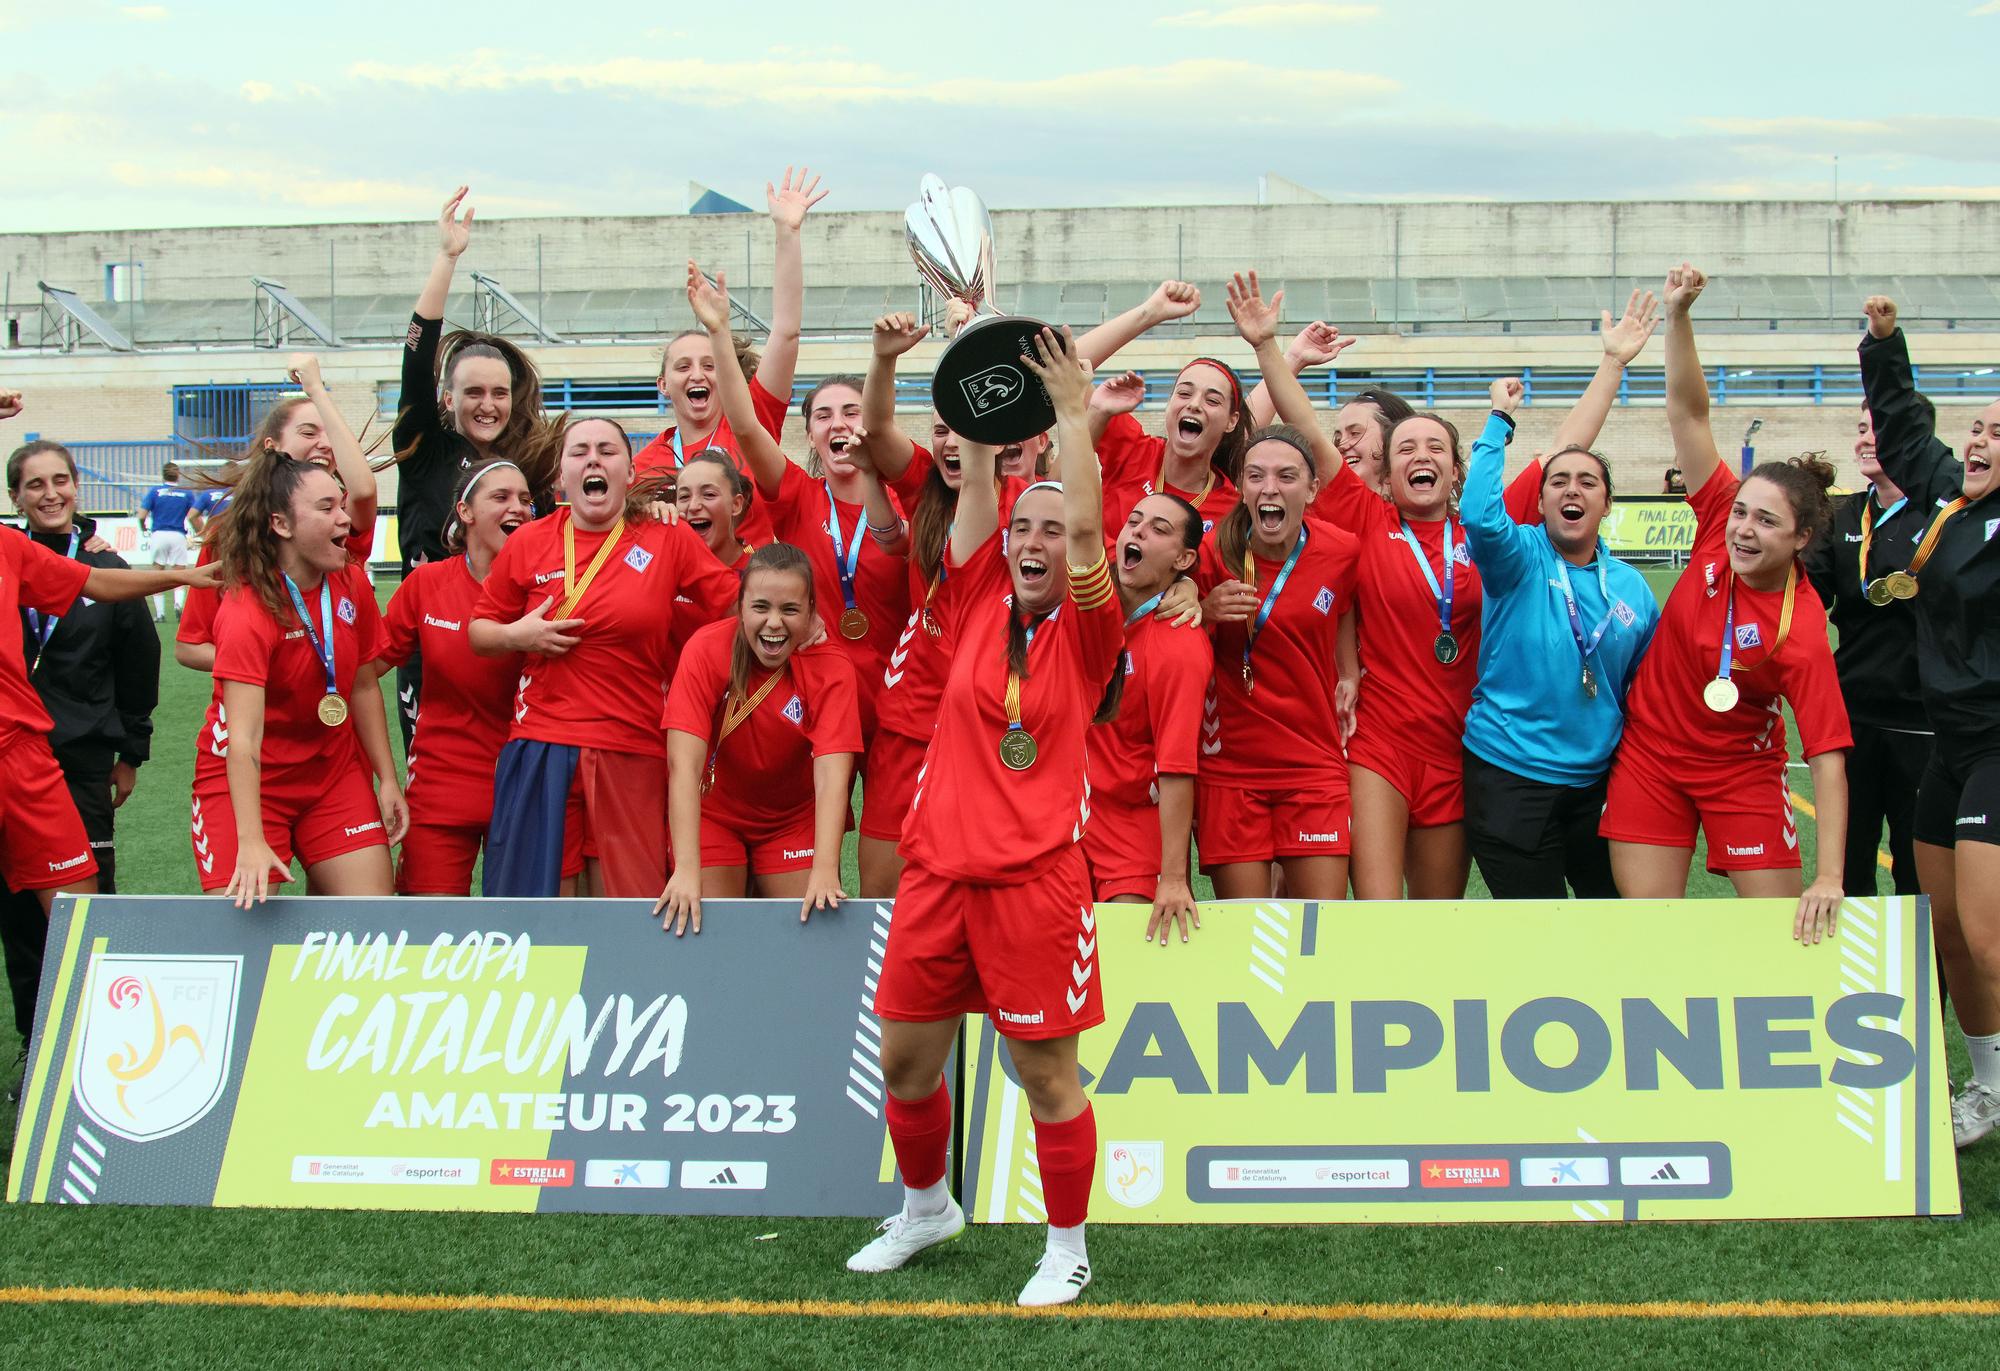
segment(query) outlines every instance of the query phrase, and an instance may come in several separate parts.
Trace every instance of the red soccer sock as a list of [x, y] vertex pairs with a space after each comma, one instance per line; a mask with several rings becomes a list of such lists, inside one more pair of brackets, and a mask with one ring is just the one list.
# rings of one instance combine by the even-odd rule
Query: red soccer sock
[[947, 1085], [941, 1078], [936, 1090], [923, 1100], [907, 1101], [892, 1095], [887, 1096], [885, 1113], [888, 1130], [904, 1186], [914, 1190], [921, 1190], [936, 1184], [944, 1177], [953, 1118], [951, 1101]]
[[1034, 1122], [1037, 1154], [1048, 1221], [1053, 1228], [1072, 1228], [1085, 1222], [1094, 1180], [1097, 1146], [1097, 1133], [1093, 1109], [1087, 1104], [1082, 1114], [1061, 1123]]

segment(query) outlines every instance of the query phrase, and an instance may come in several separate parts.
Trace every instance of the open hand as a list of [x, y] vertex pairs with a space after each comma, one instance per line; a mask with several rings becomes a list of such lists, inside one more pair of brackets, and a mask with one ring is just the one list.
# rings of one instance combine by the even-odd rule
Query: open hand
[[1177, 923], [1181, 942], [1189, 942], [1190, 928], [1198, 930], [1200, 926], [1199, 915], [1186, 877], [1161, 877], [1156, 888], [1156, 895], [1145, 933], [1146, 941], [1154, 942], [1155, 934], [1162, 949], [1168, 944], [1170, 929]]
[[515, 624], [516, 650], [551, 657], [564, 655], [580, 642], [580, 631], [586, 622], [579, 619], [550, 620], [546, 617], [556, 602], [554, 596], [549, 596], [539, 605], [529, 611]]
[[456, 212], [468, 193], [468, 186], [460, 185], [445, 203], [438, 219], [440, 250], [445, 256], [456, 259], [467, 249], [474, 213], [473, 207], [466, 207], [462, 217], [457, 217]]
[[653, 915], [661, 917], [662, 932], [671, 932], [678, 937], [689, 931], [699, 934], [701, 926], [700, 874], [698, 868], [693, 870], [683, 867], [676, 869], [653, 907]]
[[1652, 292], [1634, 289], [1621, 318], [1614, 322], [1608, 310], [1601, 312], [1600, 334], [1604, 352], [1622, 365], [1629, 365], [1643, 349], [1658, 325], [1658, 299]]
[[912, 312], [902, 311], [884, 315], [874, 321], [872, 343], [874, 355], [883, 358], [899, 357], [923, 341], [928, 335], [928, 327], [918, 321]]
[[1076, 355], [1070, 329], [1066, 326], [1059, 332], [1044, 326], [1033, 339], [1030, 352], [1022, 354], [1021, 361], [1040, 381], [1057, 412], [1082, 413], [1088, 405], [1091, 392], [1092, 362]]
[[1089, 403], [1091, 409], [1110, 416], [1132, 413], [1143, 401], [1146, 394], [1146, 383], [1137, 371], [1128, 371], [1098, 385], [1092, 394]]
[[819, 177], [801, 165], [794, 176], [794, 168], [788, 166], [781, 185], [776, 187], [767, 181], [766, 191], [770, 218], [779, 229], [799, 231], [808, 211], [827, 196], [829, 192], [819, 188]]
[[1845, 895], [1841, 881], [1820, 877], [1800, 895], [1795, 916], [1794, 938], [1804, 945], [1816, 945], [1824, 938], [1832, 938], [1837, 932], [1838, 913]]
[[1247, 285], [1243, 273], [1237, 273], [1226, 285], [1229, 311], [1241, 337], [1254, 349], [1273, 339], [1276, 335], [1283, 295], [1282, 289], [1267, 302], [1262, 296], [1257, 271], [1248, 272]]
[[268, 843], [260, 837], [245, 844], [239, 844], [237, 860], [230, 880], [223, 893], [241, 910], [267, 900], [272, 883], [284, 883], [290, 880], [289, 866], [279, 861]]
[[726, 273], [718, 271], [712, 283], [691, 257], [687, 263], [687, 294], [691, 308], [699, 325], [711, 333], [728, 329], [729, 301], [726, 284]]
[[1358, 339], [1342, 335], [1339, 329], [1322, 321], [1312, 321], [1295, 336], [1286, 353], [1297, 371], [1328, 364]]

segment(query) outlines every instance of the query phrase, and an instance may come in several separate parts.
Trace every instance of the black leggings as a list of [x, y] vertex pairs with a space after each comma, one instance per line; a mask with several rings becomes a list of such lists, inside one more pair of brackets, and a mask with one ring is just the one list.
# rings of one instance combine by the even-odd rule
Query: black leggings
[[1573, 890], [1578, 899], [1618, 898], [1606, 841], [1598, 835], [1598, 824], [1604, 805], [1608, 775], [1583, 788], [1539, 782], [1496, 766], [1467, 750], [1464, 755], [1465, 819], [1469, 848], [1494, 899], [1563, 899]]
[[[17, 1029], [24, 1046], [31, 1035], [42, 973], [48, 924], [36, 892], [8, 890], [0, 901], [0, 950], [3, 954]], [[58, 753], [58, 759], [98, 865], [97, 890], [101, 893], [115, 893], [114, 809], [110, 785], [111, 758], [108, 750], [85, 761]]]
[[1849, 804], [1846, 832], [1844, 894], [1857, 899], [1878, 896], [1878, 854], [1883, 827], [1887, 825], [1891, 857], [1893, 894], [1912, 895], [1920, 894], [1913, 849], [1918, 786], [1933, 744], [1931, 736], [1856, 724], [1850, 728], [1855, 742], [1845, 761]]

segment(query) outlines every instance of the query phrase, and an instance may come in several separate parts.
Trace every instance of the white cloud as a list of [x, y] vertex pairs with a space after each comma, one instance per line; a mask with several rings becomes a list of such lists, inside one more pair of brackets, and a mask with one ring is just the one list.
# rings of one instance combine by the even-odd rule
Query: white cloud
[[1982, 4], [1970, 11], [1970, 16], [1978, 16], [2000, 14], [2000, 0], [1987, 0], [1987, 3]]
[[1353, 22], [1371, 19], [1379, 15], [1381, 7], [1367, 4], [1311, 3], [1262, 3], [1219, 9], [1198, 9], [1156, 17], [1155, 24], [1168, 27], [1221, 28], [1233, 27], [1265, 28]]
[[347, 75], [362, 80], [423, 90], [503, 91], [524, 88], [603, 91], [720, 104], [888, 105], [922, 103], [959, 107], [1048, 109], [1155, 99], [1182, 109], [1208, 100], [1241, 106], [1245, 92], [1255, 92], [1259, 103], [1322, 98], [1336, 90], [1348, 99], [1386, 96], [1401, 89], [1398, 82], [1378, 74], [1281, 67], [1234, 59], [1200, 59], [1064, 73], [1040, 78], [960, 77], [935, 80], [873, 64], [838, 61], [765, 61], [741, 63], [623, 57], [588, 64], [510, 63], [486, 48], [453, 65], [397, 65], [370, 60], [351, 65]]
[[266, 82], [255, 80], [245, 80], [239, 89], [244, 99], [254, 104], [269, 100], [275, 92], [273, 86]]
[[142, 21], [159, 21], [167, 19], [170, 13], [167, 6], [152, 4], [147, 5], [122, 6], [119, 11], [124, 17]]

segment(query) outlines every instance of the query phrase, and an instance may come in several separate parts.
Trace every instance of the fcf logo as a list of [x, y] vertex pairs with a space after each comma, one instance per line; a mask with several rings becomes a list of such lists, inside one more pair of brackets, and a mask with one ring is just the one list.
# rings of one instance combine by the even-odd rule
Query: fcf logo
[[139, 1143], [165, 1137], [196, 1123], [216, 1105], [228, 1080], [241, 971], [241, 957], [101, 954], [94, 958], [86, 991], [75, 1083], [78, 1104], [94, 1122], [116, 1135]]
[[1159, 1197], [1163, 1188], [1164, 1142], [1148, 1142], [1112, 1142], [1107, 1144], [1106, 1189], [1113, 1200], [1129, 1208], [1144, 1208]]

